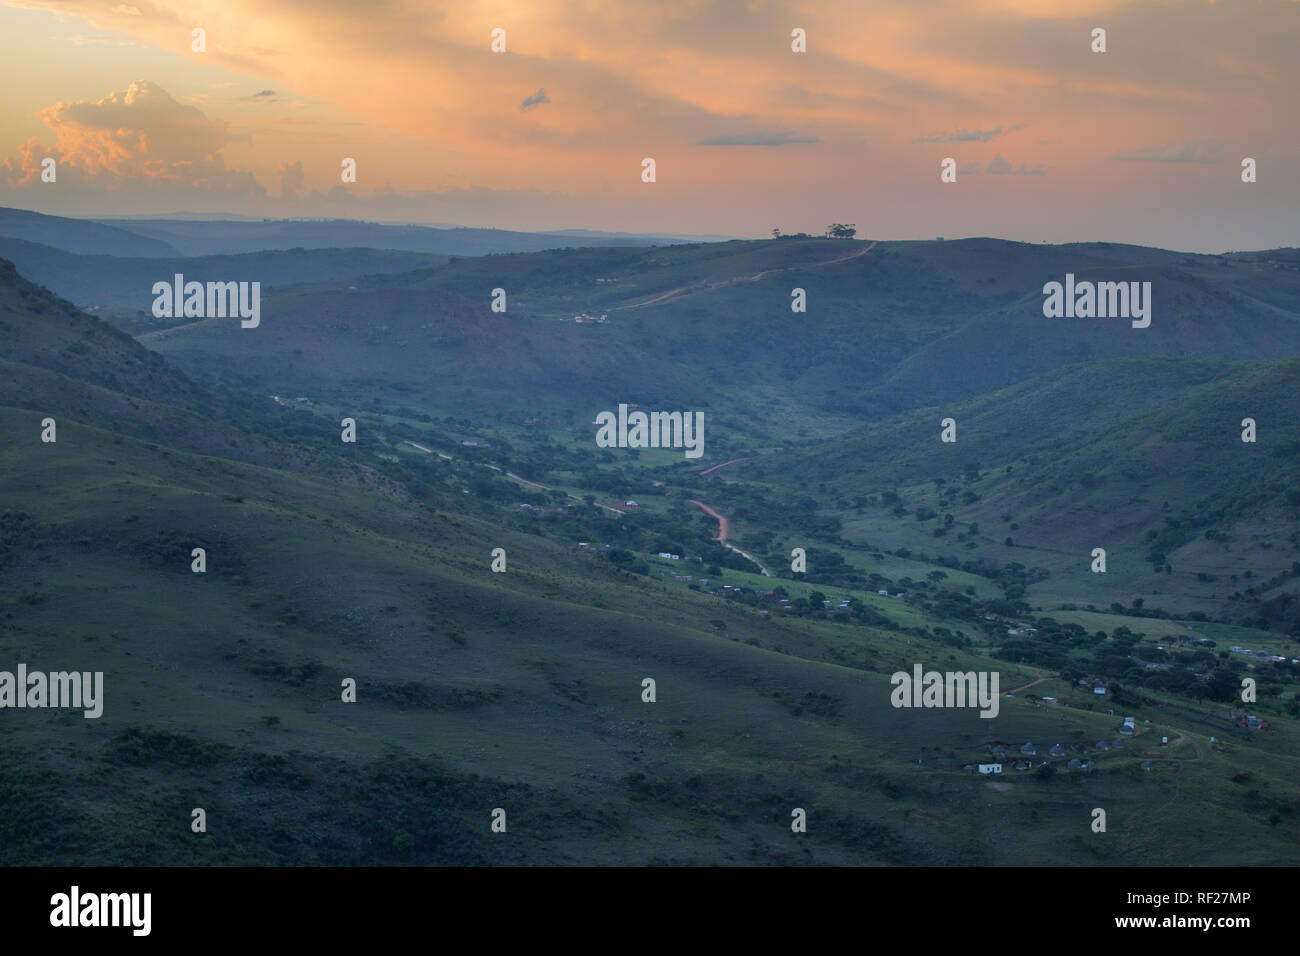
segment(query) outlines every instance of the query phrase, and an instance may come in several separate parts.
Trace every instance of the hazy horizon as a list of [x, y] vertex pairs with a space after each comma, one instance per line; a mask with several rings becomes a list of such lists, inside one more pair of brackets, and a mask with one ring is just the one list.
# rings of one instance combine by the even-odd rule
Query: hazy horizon
[[[133, 215], [87, 215], [46, 213], [39, 209], [16, 206], [10, 208], [46, 215], [59, 215], [63, 218], [109, 223], [122, 223], [156, 221], [197, 222], [343, 222], [384, 226], [424, 228], [442, 230], [478, 230], [538, 234], [589, 234], [606, 236], [694, 241], [705, 243], [770, 239], [772, 236], [752, 236], [682, 233], [657, 233], [612, 229], [596, 229], [580, 226], [539, 229], [528, 229], [505, 226], [426, 221], [410, 219], [382, 219], [339, 216], [259, 216], [217, 213], [169, 212]], [[1294, 245], [1249, 247], [1202, 250], [1176, 246], [1157, 246], [1108, 238], [1080, 238], [1038, 242], [1007, 236], [982, 234], [935, 236], [879, 236], [860, 233], [857, 240], [905, 242], [984, 240], [1054, 245], [1078, 245], [1097, 244], [1128, 245], [1194, 254], [1210, 255], [1298, 248]], [[819, 229], [809, 234], [818, 238], [823, 232]]]

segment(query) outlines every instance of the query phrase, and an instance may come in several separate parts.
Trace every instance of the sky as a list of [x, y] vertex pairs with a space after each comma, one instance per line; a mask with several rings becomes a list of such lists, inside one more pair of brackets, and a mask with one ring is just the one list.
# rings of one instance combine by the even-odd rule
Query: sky
[[[766, 237], [774, 230], [820, 234], [832, 222], [854, 223], [860, 236], [879, 239], [988, 236], [1036, 242], [1116, 241], [1204, 252], [1300, 246], [1299, 3], [1295, 0], [835, 0], [811, 3], [750, 0], [532, 0], [521, 2], [372, 0], [0, 0], [0, 204], [60, 215], [114, 217], [192, 212], [281, 217], [337, 217], [529, 230], [579, 229]], [[1241, 182], [1244, 158], [1255, 159], [1257, 182]], [[342, 182], [343, 160], [356, 160], [356, 182]], [[941, 182], [941, 162], [954, 160], [956, 182]], [[55, 182], [41, 181], [46, 158], [55, 159]], [[642, 181], [645, 158], [655, 160], [655, 182]], [[1093, 52], [1096, 28], [1105, 29], [1106, 52]], [[793, 51], [795, 29], [804, 31], [806, 52]], [[504, 53], [492, 50], [494, 31], [504, 31]]]

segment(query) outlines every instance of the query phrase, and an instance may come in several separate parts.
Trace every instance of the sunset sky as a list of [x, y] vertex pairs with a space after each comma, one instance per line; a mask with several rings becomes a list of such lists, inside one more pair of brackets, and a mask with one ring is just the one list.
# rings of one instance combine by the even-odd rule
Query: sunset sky
[[[19, 1], [0, 6], [0, 204], [63, 215], [118, 216], [188, 212], [275, 216], [326, 216], [523, 229], [577, 228], [758, 237], [852, 221], [870, 239], [992, 236], [1033, 241], [1113, 240], [1208, 252], [1300, 245], [1300, 4], [1291, 0], [1142, 0], [847, 0], [809, 3], [726, 0], [455, 2], [391, 0]], [[1258, 161], [1258, 183], [1241, 183], [1242, 157]], [[343, 157], [357, 159], [357, 183], [339, 181]], [[957, 160], [958, 182], [940, 183], [942, 158]], [[40, 182], [44, 157], [58, 161], [57, 183]], [[657, 183], [641, 182], [642, 157], [656, 159]], [[1093, 27], [1106, 29], [1107, 53], [1091, 52]], [[794, 28], [806, 30], [807, 53], [790, 51]], [[491, 52], [493, 28], [505, 29], [507, 53]], [[194, 28], [206, 30], [206, 52], [191, 51]]]

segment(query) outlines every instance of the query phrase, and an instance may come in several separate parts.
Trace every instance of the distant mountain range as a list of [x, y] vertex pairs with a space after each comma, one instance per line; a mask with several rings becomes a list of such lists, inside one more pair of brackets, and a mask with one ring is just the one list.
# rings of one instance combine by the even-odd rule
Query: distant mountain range
[[0, 206], [0, 235], [87, 255], [139, 256], [150, 257], [230, 255], [268, 250], [365, 248], [453, 256], [469, 256], [532, 251], [574, 246], [665, 245], [710, 237], [679, 237], [569, 230], [542, 233], [473, 228], [383, 224], [341, 219], [261, 220], [246, 217], [190, 220], [173, 218], [88, 220], [68, 219]]

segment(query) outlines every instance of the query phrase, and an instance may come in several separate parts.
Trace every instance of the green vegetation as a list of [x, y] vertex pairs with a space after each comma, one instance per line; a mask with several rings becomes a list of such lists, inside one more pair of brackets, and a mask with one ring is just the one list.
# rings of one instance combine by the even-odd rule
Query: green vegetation
[[[0, 665], [103, 670], [105, 716], [6, 709], [0, 738], [0, 860], [8, 864], [915, 863], [1028, 864], [1295, 864], [1300, 835], [1300, 688], [1291, 665], [1230, 649], [1298, 657], [1299, 544], [1289, 478], [1300, 442], [1289, 413], [1300, 367], [1224, 345], [1230, 330], [1259, 319], [1261, 340], [1290, 355], [1295, 344], [1276, 315], [1294, 304], [1285, 276], [1266, 291], [1241, 284], [1253, 261], [1088, 245], [1067, 250], [1076, 272], [1148, 264], [1168, 287], [1200, 289], [1188, 316], [1230, 305], [1232, 321], [1201, 322], [1193, 348], [1200, 356], [1133, 357], [1094, 332], [1029, 326], [1040, 275], [1063, 271], [1061, 250], [987, 241], [879, 244], [868, 255], [827, 264], [868, 246], [823, 238], [489, 256], [335, 286], [301, 288], [266, 300], [257, 335], [214, 321], [145, 341], [150, 349], [7, 271], [0, 271]], [[704, 408], [707, 457], [594, 448], [591, 414], [626, 400], [666, 409]], [[897, 710], [890, 705], [890, 674], [924, 668], [1000, 673], [1002, 698], [996, 720], [970, 710]], [[1041, 748], [1032, 773], [1009, 770], [996, 782], [962, 771], [1000, 745]], [[1032, 329], [1020, 365], [988, 359], [996, 317]], [[1101, 804], [1130, 835], [1125, 841], [1088, 840], [1088, 810]], [[1258, 683], [1256, 731], [1236, 715], [1242, 677]], [[809, 288], [807, 322], [788, 323], [788, 288]], [[1138, 722], [1125, 747], [1098, 751], [1126, 715]], [[510, 289], [510, 312], [491, 314], [483, 290]], [[489, 813], [504, 807], [511, 840], [492, 839]], [[1046, 748], [1087, 746], [1088, 770]], [[808, 811], [807, 840], [789, 833], [790, 809]], [[790, 271], [711, 290], [718, 281], [773, 269]], [[1259, 443], [1239, 442], [1241, 418], [1260, 422]], [[576, 325], [577, 311], [609, 311], [607, 325]], [[958, 443], [939, 442], [939, 419], [958, 420]], [[1081, 363], [1067, 340], [1086, 336], [1095, 359]], [[358, 421], [356, 445], [339, 442], [339, 419]], [[189, 810], [204, 806], [209, 832], [189, 832]], [[641, 309], [638, 302], [687, 287], [691, 294]], [[58, 442], [40, 442], [42, 418], [58, 420]], [[207, 574], [189, 570], [193, 547], [207, 549]], [[1107, 549], [1105, 575], [1089, 570], [1093, 547]], [[727, 543], [699, 500], [729, 520]], [[493, 548], [505, 548], [509, 570], [489, 570]], [[643, 677], [657, 681], [657, 702], [641, 702]], [[794, 548], [805, 552], [807, 571], [790, 570]]]

